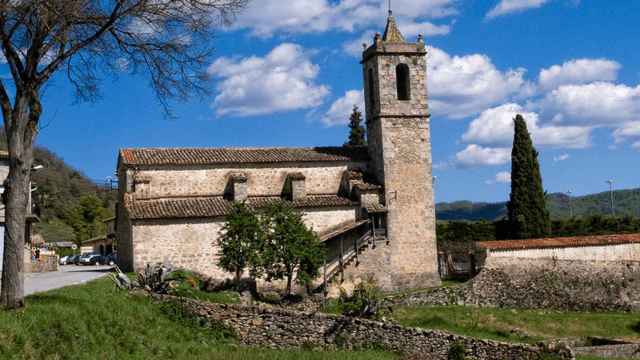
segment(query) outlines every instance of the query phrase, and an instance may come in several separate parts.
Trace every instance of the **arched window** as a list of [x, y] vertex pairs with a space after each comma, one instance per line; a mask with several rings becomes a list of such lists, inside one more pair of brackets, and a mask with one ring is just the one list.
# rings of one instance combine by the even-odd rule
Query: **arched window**
[[374, 105], [374, 78], [373, 69], [369, 67], [368, 74], [368, 97], [370, 108], [373, 109]]
[[396, 66], [396, 70], [397, 92], [398, 99], [403, 101], [410, 100], [411, 96], [410, 89], [411, 89], [410, 78], [410, 72], [409, 68], [407, 64], [402, 63]]

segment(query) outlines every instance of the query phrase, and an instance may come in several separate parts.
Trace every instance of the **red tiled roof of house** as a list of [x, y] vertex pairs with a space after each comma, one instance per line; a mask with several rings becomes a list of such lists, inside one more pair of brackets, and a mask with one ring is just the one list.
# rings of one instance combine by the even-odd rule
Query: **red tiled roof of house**
[[257, 164], [291, 162], [332, 162], [365, 161], [369, 160], [367, 147], [326, 147], [304, 148], [141, 148], [121, 149], [119, 161], [126, 166], [180, 165], [204, 165], [227, 164]]
[[537, 239], [515, 240], [485, 241], [475, 243], [480, 247], [491, 251], [509, 250], [518, 250], [535, 249], [554, 248], [577, 247], [591, 246], [614, 245], [634, 243], [640, 243], [640, 234], [617, 234], [615, 235], [603, 235], [587, 236]]
[[[203, 197], [162, 198], [152, 199], [127, 199], [125, 203], [130, 215], [131, 219], [141, 220], [142, 219], [167, 219], [190, 218], [208, 218], [225, 216], [231, 208], [232, 202], [220, 196]], [[311, 195], [302, 199], [298, 199], [291, 202], [284, 200], [296, 208], [311, 208], [342, 207], [355, 206], [351, 200], [335, 195]], [[282, 200], [280, 197], [251, 197], [247, 199], [247, 204], [254, 208], [263, 208], [277, 201]]]

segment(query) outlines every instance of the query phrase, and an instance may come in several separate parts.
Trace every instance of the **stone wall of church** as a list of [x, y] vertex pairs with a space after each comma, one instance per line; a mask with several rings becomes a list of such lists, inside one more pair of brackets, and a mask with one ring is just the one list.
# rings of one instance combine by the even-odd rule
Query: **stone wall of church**
[[349, 221], [356, 221], [357, 209], [352, 207], [350, 208], [345, 208], [313, 209], [307, 209], [304, 213], [304, 219], [307, 225], [312, 228], [315, 232], [320, 233], [325, 231], [332, 227], [342, 224]]
[[139, 198], [154, 197], [208, 195], [222, 195], [230, 190], [227, 188], [230, 174], [240, 172], [247, 175], [248, 196], [278, 196], [282, 194], [288, 174], [293, 173], [302, 173], [306, 178], [306, 189], [309, 194], [337, 194], [339, 190], [343, 172], [349, 168], [365, 168], [366, 163], [297, 163], [288, 166], [284, 164], [254, 165], [231, 167], [212, 166], [184, 167], [165, 167], [147, 170], [129, 171], [129, 176], [138, 179], [133, 189]]
[[[380, 264], [386, 267], [387, 278], [379, 276], [383, 287], [389, 290], [437, 285], [440, 281], [437, 269], [437, 257], [435, 227], [435, 210], [432, 183], [432, 167], [429, 116], [426, 83], [426, 59], [423, 44], [393, 44], [378, 45], [378, 52], [365, 59], [363, 67], [365, 74], [365, 91], [367, 98], [367, 117], [369, 153], [372, 158], [373, 171], [380, 182], [384, 184], [384, 197], [387, 210], [387, 231], [390, 247], [378, 256]], [[410, 95], [409, 100], [398, 100], [398, 90], [397, 67], [402, 64], [408, 66]], [[353, 275], [366, 274], [372, 273], [364, 268]]]
[[[130, 252], [126, 250], [123, 262], [131, 264], [131, 270], [140, 270], [148, 264], [169, 262], [173, 267], [180, 267], [199, 272], [208, 276], [219, 278], [225, 278], [231, 276], [217, 267], [218, 251], [217, 240], [224, 223], [223, 217], [216, 219], [181, 219], [159, 220], [139, 220], [133, 221], [131, 233], [132, 241], [125, 240], [131, 248]], [[355, 220], [356, 208], [339, 208], [337, 209], [310, 209], [305, 211], [304, 221], [318, 233], [329, 228], [346, 222]]]
[[223, 224], [222, 218], [218, 220], [204, 219], [189, 219], [185, 220], [156, 220], [134, 221], [132, 228], [133, 267], [136, 271], [143, 268], [148, 264], [169, 262], [172, 266], [196, 271], [214, 277], [226, 278], [227, 274], [217, 267], [218, 251], [216, 242]]

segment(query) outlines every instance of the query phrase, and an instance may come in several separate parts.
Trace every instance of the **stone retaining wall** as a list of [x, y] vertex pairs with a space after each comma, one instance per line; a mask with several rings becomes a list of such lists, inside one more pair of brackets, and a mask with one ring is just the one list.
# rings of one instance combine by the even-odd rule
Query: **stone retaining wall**
[[491, 307], [548, 309], [582, 311], [640, 311], [640, 262], [571, 261], [548, 259], [527, 259], [495, 258], [487, 262], [485, 267], [478, 276], [463, 285], [450, 288], [441, 288], [411, 295], [402, 299], [396, 299], [394, 302], [408, 304], [444, 305], [453, 304], [487, 306]]
[[579, 347], [575, 348], [576, 355], [597, 357], [609, 359], [640, 359], [640, 344], [620, 344], [616, 345], [605, 345], [601, 346]]
[[246, 345], [263, 346], [273, 348], [284, 348], [308, 346], [331, 349], [338, 348], [354, 349], [373, 348], [410, 355], [415, 354], [426, 359], [445, 360], [452, 345], [458, 343], [464, 346], [469, 360], [480, 359], [484, 360], [527, 359], [573, 359], [572, 351], [568, 347], [559, 346], [553, 349], [485, 340], [479, 340], [438, 331], [402, 327], [396, 324], [317, 313], [301, 312], [276, 308], [255, 307], [215, 304], [186, 299], [158, 297], [166, 301], [172, 301], [178, 304], [188, 313], [211, 323], [221, 323], [234, 330], [240, 341]]

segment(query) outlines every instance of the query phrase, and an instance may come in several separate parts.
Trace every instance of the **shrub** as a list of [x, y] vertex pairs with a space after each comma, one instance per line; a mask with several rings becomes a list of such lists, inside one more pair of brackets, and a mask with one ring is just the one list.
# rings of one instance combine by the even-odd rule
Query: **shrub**
[[450, 360], [466, 360], [466, 351], [464, 346], [461, 342], [457, 341], [450, 346], [448, 353], [447, 359]]
[[390, 307], [384, 307], [384, 297], [382, 292], [377, 285], [372, 277], [358, 284], [350, 297], [344, 289], [340, 289], [340, 297], [338, 301], [338, 308], [342, 314], [348, 316], [375, 319], [380, 319], [391, 311]]

